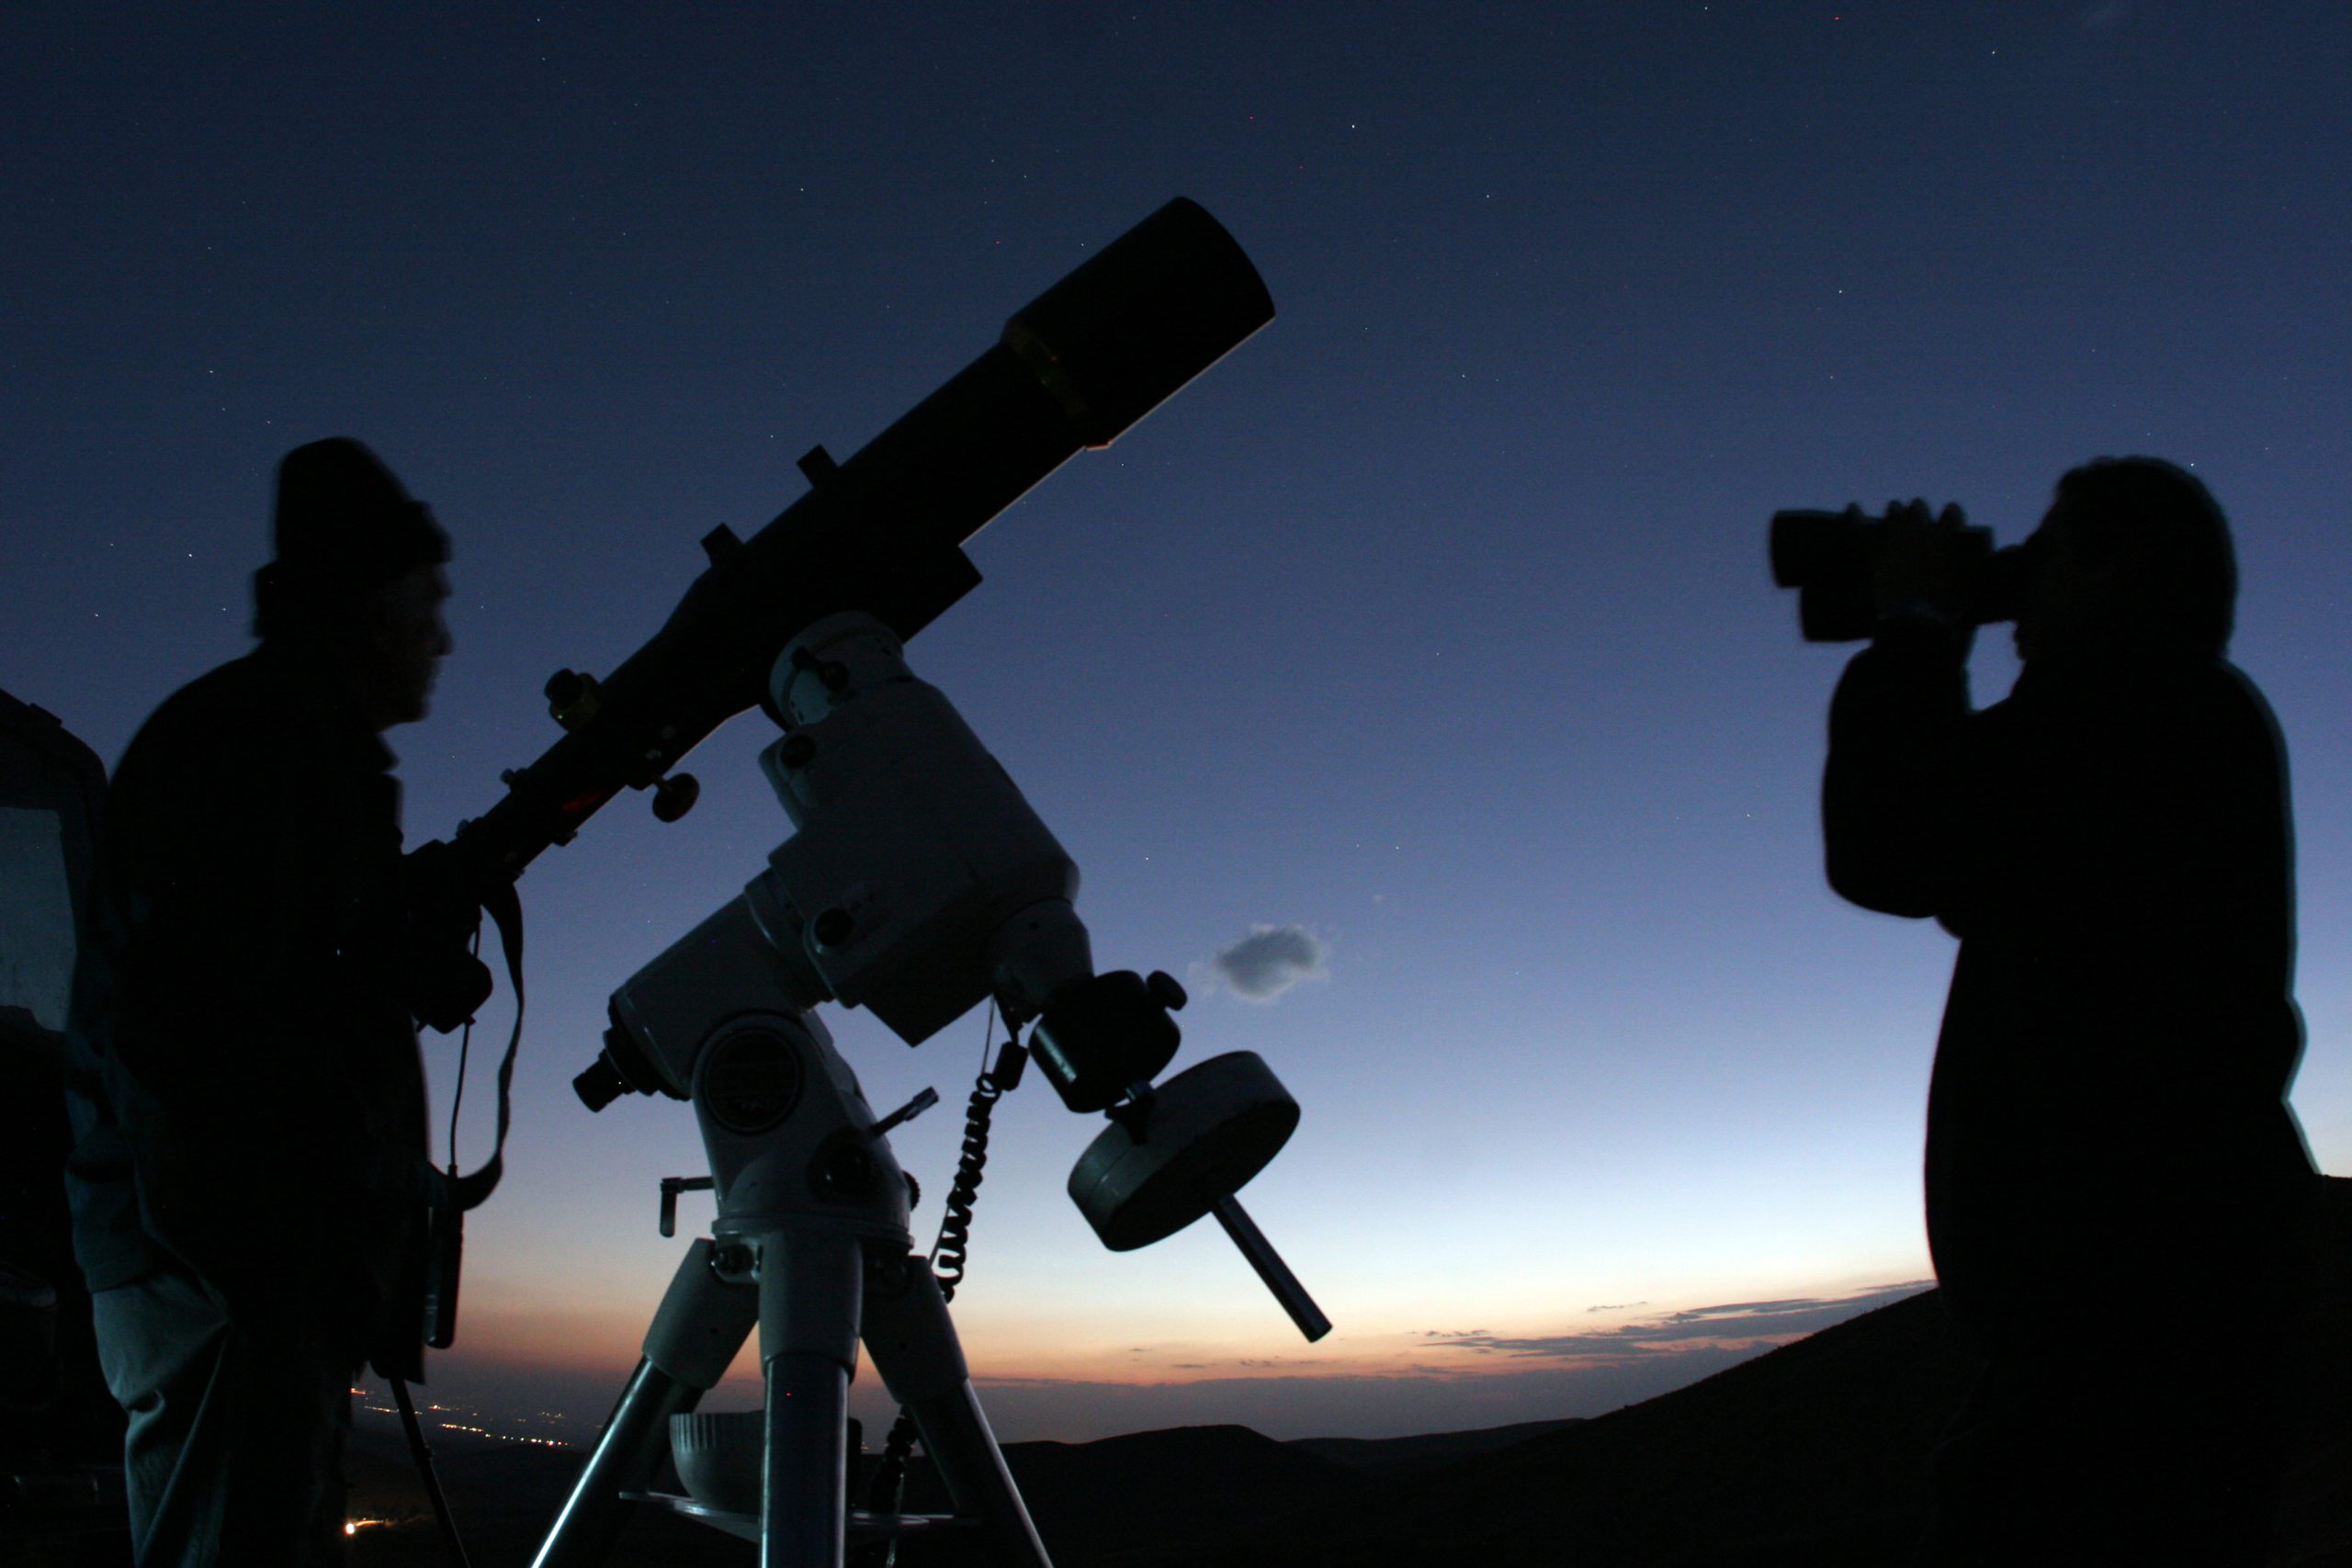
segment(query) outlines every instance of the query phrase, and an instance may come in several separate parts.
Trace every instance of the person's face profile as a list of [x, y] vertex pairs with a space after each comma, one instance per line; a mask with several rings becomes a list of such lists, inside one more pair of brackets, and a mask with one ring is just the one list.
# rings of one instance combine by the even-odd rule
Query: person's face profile
[[2019, 659], [2030, 660], [2045, 646], [2044, 631], [2051, 615], [2050, 563], [2057, 543], [2058, 518], [2054, 507], [2022, 544], [2023, 584], [2012, 637]]
[[2077, 525], [2054, 507], [2026, 542], [2024, 583], [2016, 631], [2018, 657], [2028, 660], [2064, 649], [2089, 653], [2129, 635], [2145, 613], [2127, 564], [2086, 549]]
[[420, 720], [426, 716], [439, 660], [451, 651], [454, 645], [442, 611], [450, 591], [446, 572], [438, 566], [429, 564], [402, 574], [380, 590], [372, 605], [370, 693], [372, 715], [377, 728]]

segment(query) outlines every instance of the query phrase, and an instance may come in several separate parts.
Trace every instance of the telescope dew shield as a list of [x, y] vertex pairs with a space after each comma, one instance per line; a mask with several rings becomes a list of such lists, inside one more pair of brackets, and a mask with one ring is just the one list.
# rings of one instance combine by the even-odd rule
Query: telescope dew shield
[[1102, 447], [1272, 318], [1274, 308], [1261, 280], [1232, 237], [1195, 203], [1181, 197], [1168, 204], [1033, 301], [1008, 322], [1001, 339], [1059, 402], [1085, 446]]
[[796, 634], [821, 616], [853, 609], [875, 615], [904, 639], [922, 628], [980, 580], [959, 547], [1082, 446], [1105, 445], [1272, 319], [1272, 302], [1245, 253], [1198, 204], [1178, 197], [1017, 312], [998, 343], [842, 464], [815, 452], [803, 463], [815, 486], [747, 541], [719, 529], [704, 541], [711, 561], [657, 633], [599, 684], [594, 710], [528, 768], [509, 775], [509, 794], [455, 838], [463, 866], [484, 886], [513, 880], [548, 845], [563, 842], [622, 787], [649, 788], [721, 723], [761, 700], [771, 665]]

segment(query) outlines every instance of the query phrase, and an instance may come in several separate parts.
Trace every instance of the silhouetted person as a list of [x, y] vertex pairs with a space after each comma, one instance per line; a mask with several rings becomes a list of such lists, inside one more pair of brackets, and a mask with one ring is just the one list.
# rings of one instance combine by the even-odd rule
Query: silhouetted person
[[[105, 776], [99, 759], [52, 715], [0, 691], [0, 1489], [18, 1485], [13, 1503], [0, 1503], [0, 1561], [7, 1560], [10, 1544], [88, 1518], [90, 1468], [119, 1462], [125, 1421], [105, 1385], [96, 1351], [88, 1292], [74, 1258], [63, 1170], [71, 1133], [63, 1094], [67, 1018], [76, 930], [95, 871]], [[109, 1545], [85, 1539], [83, 1551], [94, 1562]]]
[[1945, 1302], [1988, 1366], [1937, 1459], [1938, 1518], [1924, 1554], [1928, 1562], [2259, 1562], [2278, 1434], [2273, 1375], [2287, 1314], [2289, 1228], [2317, 1178], [2285, 1099], [2302, 1045], [2293, 1000], [2291, 845], [2283, 747], [2266, 703], [2223, 656], [2232, 627], [2236, 570], [2225, 519], [2200, 482], [2168, 463], [2126, 457], [2072, 470], [2025, 550], [2026, 587], [2016, 634], [2024, 669], [2006, 702], [1971, 711], [1954, 558], [1955, 511], [1932, 524], [1917, 503], [1891, 519], [1878, 574], [1879, 633], [1848, 668], [1832, 706], [1824, 809], [1829, 881], [1841, 895], [1873, 910], [1937, 919], [1962, 939], [1929, 1092], [1926, 1178], [1928, 1232]]
[[407, 994], [417, 942], [403, 897], [398, 792], [379, 732], [422, 717], [448, 637], [442, 619], [447, 541], [429, 513], [367, 448], [340, 438], [295, 449], [278, 468], [275, 560], [255, 578], [259, 649], [178, 691], [140, 729], [115, 773], [107, 798], [108, 829], [76, 978], [70, 1032], [80, 1080], [70, 1175], [77, 1253], [94, 1291], [100, 1354], [110, 1387], [130, 1416], [126, 1459], [140, 1562], [259, 1565], [340, 1561], [344, 1536], [340, 1460], [352, 1378], [365, 1357], [398, 1376], [418, 1374], [420, 1322], [413, 1304], [427, 1145], [425, 1089]]

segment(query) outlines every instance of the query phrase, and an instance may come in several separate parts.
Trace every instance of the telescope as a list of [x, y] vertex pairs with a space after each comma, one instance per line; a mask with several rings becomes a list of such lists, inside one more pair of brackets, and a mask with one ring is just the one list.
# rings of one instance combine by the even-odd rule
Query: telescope
[[1253, 266], [1227, 232], [1199, 205], [1181, 197], [1160, 209], [1012, 316], [993, 345], [843, 463], [817, 446], [797, 462], [812, 489], [745, 541], [722, 525], [700, 541], [708, 562], [662, 628], [607, 676], [560, 670], [546, 686], [552, 715], [568, 733], [527, 767], [505, 774], [506, 797], [457, 832], [450, 847], [466, 885], [484, 891], [512, 881], [546, 848], [563, 843], [623, 788], [652, 789], [656, 816], [674, 821], [691, 808], [697, 789], [673, 765], [729, 718], [763, 702], [775, 657], [802, 628], [834, 612], [864, 611], [902, 639], [911, 637], [981, 581], [961, 545], [1082, 447], [1103, 447], [1273, 317], [1272, 302]]
[[[1234, 1196], [1284, 1146], [1300, 1109], [1259, 1056], [1228, 1052], [1156, 1082], [1179, 1051], [1183, 988], [1165, 973], [1099, 972], [1075, 905], [1079, 869], [951, 702], [908, 666], [905, 643], [979, 582], [962, 544], [1080, 447], [1103, 446], [1272, 318], [1272, 299], [1238, 244], [1198, 205], [1178, 198], [1014, 314], [998, 343], [844, 463], [818, 447], [799, 460], [811, 490], [746, 541], [721, 526], [701, 541], [708, 562], [659, 632], [605, 677], [560, 671], [547, 689], [562, 736], [440, 852], [445, 870], [494, 913], [527, 865], [628, 788], [651, 791], [655, 816], [674, 822], [692, 807], [698, 787], [674, 765], [721, 723], [758, 705], [782, 731], [759, 761], [794, 829], [737, 895], [613, 992], [602, 1049], [574, 1088], [592, 1112], [634, 1092], [691, 1101], [708, 1156], [708, 1175], [662, 1179], [662, 1234], [672, 1235], [679, 1191], [715, 1192], [713, 1232], [691, 1244], [648, 1331], [641, 1359], [535, 1561], [537, 1568], [582, 1568], [600, 1560], [629, 1506], [662, 1506], [758, 1542], [763, 1568], [838, 1568], [848, 1547], [958, 1535], [1001, 1563], [1050, 1567], [982, 1413], [945, 1308], [960, 1272], [989, 1108], [1033, 1061], [1069, 1109], [1109, 1120], [1072, 1169], [1069, 1194], [1107, 1247], [1139, 1248], [1213, 1213], [1309, 1340], [1331, 1326]], [[974, 1091], [964, 1156], [934, 1254], [910, 1253], [914, 1186], [892, 1156], [887, 1134], [936, 1102], [933, 1090], [876, 1117], [815, 1010], [825, 1002], [865, 1007], [910, 1045], [989, 1001], [1011, 1035]], [[952, 1514], [900, 1515], [890, 1479], [913, 1441], [895, 1435], [873, 1507], [850, 1506], [847, 1385], [861, 1343], [939, 1472]], [[722, 1416], [695, 1407], [756, 1330], [766, 1397], [763, 1410]], [[652, 1491], [664, 1456], [675, 1461], [684, 1495]]]

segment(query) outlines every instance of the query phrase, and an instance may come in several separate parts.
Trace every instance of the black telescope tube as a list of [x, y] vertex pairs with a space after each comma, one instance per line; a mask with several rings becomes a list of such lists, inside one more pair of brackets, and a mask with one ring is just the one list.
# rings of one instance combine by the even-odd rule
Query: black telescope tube
[[1154, 213], [1012, 317], [1001, 340], [744, 542], [714, 535], [711, 559], [662, 628], [601, 682], [591, 713], [527, 768], [508, 775], [509, 793], [483, 817], [462, 825], [452, 844], [467, 874], [484, 888], [514, 879], [548, 845], [561, 843], [622, 787], [647, 787], [728, 718], [762, 700], [769, 668], [794, 635], [823, 615], [854, 608], [874, 615], [910, 637], [979, 581], [960, 546], [1081, 447], [1105, 446], [1273, 317], [1272, 299], [1244, 252], [1203, 208], [1181, 197]]

